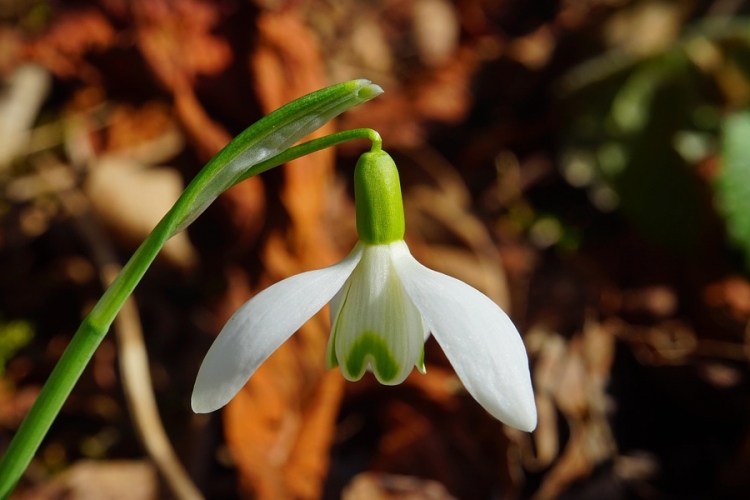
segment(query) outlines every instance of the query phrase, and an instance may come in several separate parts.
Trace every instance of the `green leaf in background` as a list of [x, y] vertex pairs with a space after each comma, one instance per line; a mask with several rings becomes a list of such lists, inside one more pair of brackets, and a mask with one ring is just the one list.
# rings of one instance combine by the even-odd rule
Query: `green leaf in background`
[[727, 232], [732, 242], [740, 248], [744, 254], [746, 267], [750, 268], [750, 111], [746, 110], [734, 114], [725, 119], [722, 127], [721, 144], [721, 167], [713, 185], [717, 207], [719, 211], [724, 218]]
[[4, 374], [7, 362], [15, 356], [17, 352], [28, 344], [32, 340], [34, 333], [32, 326], [27, 321], [19, 320], [0, 322], [0, 377]]
[[[639, 232], [649, 239], [670, 249], [675, 253], [686, 257], [694, 254], [705, 226], [705, 194], [698, 177], [685, 157], [685, 137], [694, 138], [694, 110], [706, 101], [702, 95], [705, 78], [680, 51], [673, 51], [646, 60], [629, 68], [626, 73], [615, 75], [579, 90], [570, 100], [571, 125], [564, 141], [562, 167], [564, 176], [575, 186], [588, 188], [590, 198], [597, 208], [608, 211], [617, 208]], [[583, 117], [592, 125], [587, 127], [580, 126]], [[706, 154], [701, 150], [692, 154], [697, 157]]]
[[700, 182], [696, 174], [673, 146], [677, 132], [692, 127], [692, 109], [700, 102], [695, 90], [700, 77], [679, 61], [671, 64], [665, 64], [661, 73], [645, 73], [654, 78], [649, 85], [641, 85], [642, 93], [632, 96], [645, 117], [640, 128], [629, 130], [622, 136], [623, 164], [619, 171], [605, 177], [618, 194], [620, 201], [620, 209], [626, 216], [645, 236], [670, 248], [677, 253], [686, 256], [691, 254], [696, 248], [706, 221], [702, 204]]

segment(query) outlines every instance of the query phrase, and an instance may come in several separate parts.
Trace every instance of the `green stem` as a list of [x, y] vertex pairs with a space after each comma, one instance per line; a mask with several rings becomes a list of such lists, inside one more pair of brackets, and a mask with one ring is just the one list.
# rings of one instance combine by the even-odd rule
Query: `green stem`
[[0, 463], [0, 498], [6, 498], [22, 475], [61, 408], [106, 333], [115, 317], [170, 235], [165, 229], [171, 211], [158, 225], [139, 248], [97, 304], [86, 317], [70, 342], [38, 396], [35, 402], [16, 433]]
[[[64, 352], [0, 461], [0, 498], [7, 498], [29, 464], [57, 415], [116, 316], [163, 246], [182, 226], [194, 207], [193, 203], [203, 186], [202, 182], [193, 182], [186, 189], [172, 208], [164, 217], [137, 250], [99, 301], [86, 317]], [[374, 149], [379, 149], [382, 142], [378, 133], [370, 129], [355, 129], [334, 134], [307, 142], [289, 149], [267, 160], [250, 167], [234, 181], [232, 185], [281, 164], [334, 145], [357, 139], [370, 139]]]

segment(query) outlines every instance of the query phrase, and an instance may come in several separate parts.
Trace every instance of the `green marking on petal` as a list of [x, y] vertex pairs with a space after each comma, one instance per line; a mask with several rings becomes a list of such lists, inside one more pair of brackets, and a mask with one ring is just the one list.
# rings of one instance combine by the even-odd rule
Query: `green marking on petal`
[[387, 343], [382, 337], [375, 333], [370, 331], [366, 331], [360, 335], [358, 339], [354, 342], [345, 361], [346, 370], [350, 376], [357, 380], [362, 377], [367, 367], [368, 360], [373, 364], [373, 369], [378, 380], [382, 383], [387, 383], [396, 379], [400, 372], [400, 365], [396, 360]]

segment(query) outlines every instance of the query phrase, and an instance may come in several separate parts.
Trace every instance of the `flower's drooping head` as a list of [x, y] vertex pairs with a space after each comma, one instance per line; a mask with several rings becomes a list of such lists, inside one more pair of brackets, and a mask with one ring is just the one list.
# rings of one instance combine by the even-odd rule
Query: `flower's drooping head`
[[415, 366], [424, 374], [424, 343], [431, 332], [444, 351], [467, 390], [491, 414], [507, 424], [529, 432], [536, 427], [536, 412], [526, 352], [519, 334], [507, 315], [490, 299], [465, 283], [422, 266], [411, 255], [403, 239], [405, 229], [403, 205], [398, 174], [395, 164], [387, 153], [376, 149], [361, 156], [355, 170], [355, 188], [357, 227], [360, 240], [348, 257], [334, 266], [301, 274], [282, 281], [262, 292], [241, 307], [229, 321], [209, 351], [199, 372], [192, 400], [195, 412], [210, 412], [226, 404], [241, 388], [261, 363], [308, 319], [330, 301], [332, 328], [328, 346], [327, 365], [331, 368], [338, 366], [347, 380], [359, 380], [368, 369], [383, 384], [393, 385], [403, 382]]
[[379, 382], [390, 385], [401, 384], [415, 365], [424, 373], [423, 355], [426, 331], [420, 314], [405, 293], [391, 261], [391, 244], [403, 241], [405, 230], [404, 212], [398, 171], [391, 157], [382, 150], [362, 154], [355, 168], [354, 178], [357, 231], [363, 250], [359, 264], [331, 302], [331, 318], [332, 328], [328, 349], [327, 364], [329, 368], [340, 366], [343, 374], [350, 381], [359, 380], [367, 370], [372, 371]]

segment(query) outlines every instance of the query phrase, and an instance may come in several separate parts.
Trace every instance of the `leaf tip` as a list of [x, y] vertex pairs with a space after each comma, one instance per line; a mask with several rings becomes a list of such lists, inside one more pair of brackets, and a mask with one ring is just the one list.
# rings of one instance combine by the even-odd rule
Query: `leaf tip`
[[373, 83], [369, 80], [364, 79], [354, 80], [356, 87], [356, 95], [362, 104], [378, 96], [385, 91], [378, 85]]

